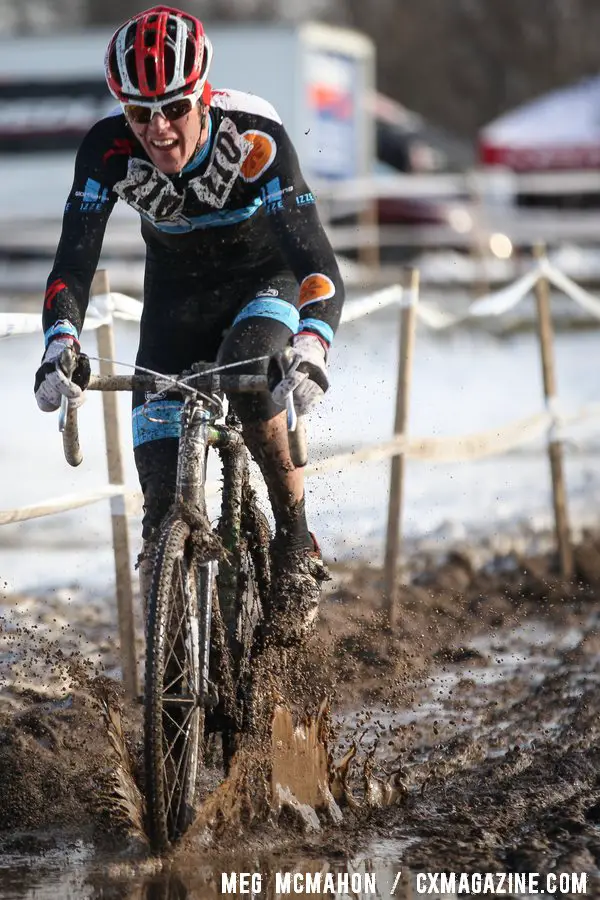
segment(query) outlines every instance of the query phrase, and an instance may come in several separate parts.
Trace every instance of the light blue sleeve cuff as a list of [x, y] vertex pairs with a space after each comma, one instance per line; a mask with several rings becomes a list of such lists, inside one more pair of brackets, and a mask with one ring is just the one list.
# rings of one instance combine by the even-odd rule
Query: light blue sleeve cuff
[[317, 334], [325, 340], [330, 346], [334, 337], [334, 331], [329, 325], [321, 320], [313, 318], [304, 318], [300, 320], [298, 331], [301, 332], [306, 329]]
[[46, 348], [56, 336], [68, 336], [73, 338], [77, 341], [79, 340], [79, 336], [77, 330], [74, 325], [67, 320], [58, 320], [44, 334]]

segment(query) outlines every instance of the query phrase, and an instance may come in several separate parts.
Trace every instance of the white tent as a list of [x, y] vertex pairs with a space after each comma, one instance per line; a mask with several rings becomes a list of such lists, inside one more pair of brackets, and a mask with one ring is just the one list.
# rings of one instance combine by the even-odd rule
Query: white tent
[[566, 168], [600, 168], [600, 75], [551, 92], [525, 104], [502, 116], [483, 128], [479, 135], [479, 158], [484, 165], [502, 165], [517, 171]]

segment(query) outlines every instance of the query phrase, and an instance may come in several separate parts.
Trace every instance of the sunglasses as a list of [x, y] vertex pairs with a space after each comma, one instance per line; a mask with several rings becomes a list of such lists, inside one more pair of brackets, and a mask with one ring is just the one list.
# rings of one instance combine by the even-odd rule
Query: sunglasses
[[149, 124], [155, 114], [160, 114], [171, 123], [190, 113], [199, 98], [192, 95], [192, 96], [164, 103], [154, 103], [146, 105], [130, 103], [125, 103], [121, 105], [126, 116], [132, 123], [139, 124]]

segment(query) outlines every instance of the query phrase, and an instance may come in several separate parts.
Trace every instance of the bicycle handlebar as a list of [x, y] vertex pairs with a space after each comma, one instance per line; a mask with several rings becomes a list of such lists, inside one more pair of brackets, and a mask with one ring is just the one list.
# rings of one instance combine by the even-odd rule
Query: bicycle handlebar
[[[91, 375], [87, 389], [94, 391], [126, 391], [141, 390], [158, 393], [168, 390], [177, 390], [177, 386], [173, 383], [179, 376], [163, 376], [144, 373], [138, 373], [131, 375]], [[266, 375], [224, 374], [217, 373], [204, 375], [200, 373], [193, 376], [193, 387], [201, 391], [203, 384], [206, 390], [239, 393], [262, 392], [269, 390]], [[66, 461], [73, 467], [80, 465], [83, 459], [79, 440], [77, 416], [77, 409], [64, 397], [58, 426], [63, 436], [63, 448]], [[303, 467], [307, 464], [307, 449], [306, 436], [303, 418], [299, 416], [294, 427], [288, 416], [288, 437], [291, 461], [296, 468]]]
[[[159, 393], [168, 390], [177, 390], [176, 382], [182, 376], [160, 375], [153, 375], [145, 373], [138, 373], [131, 375], [91, 375], [88, 390], [103, 391], [126, 391], [141, 390]], [[193, 388], [202, 391], [220, 391], [240, 393], [268, 391], [267, 377], [263, 375], [248, 375], [240, 374], [236, 375], [215, 373], [207, 375], [198, 374], [193, 376]]]

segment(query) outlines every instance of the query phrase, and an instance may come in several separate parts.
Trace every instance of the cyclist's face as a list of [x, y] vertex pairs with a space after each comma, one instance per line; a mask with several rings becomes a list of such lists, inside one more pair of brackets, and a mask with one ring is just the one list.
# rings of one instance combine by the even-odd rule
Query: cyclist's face
[[161, 114], [157, 112], [148, 124], [142, 124], [128, 119], [129, 125], [153, 163], [165, 174], [175, 174], [181, 171], [192, 157], [200, 140], [201, 132], [201, 107], [197, 102], [189, 112], [180, 118], [170, 121]]

